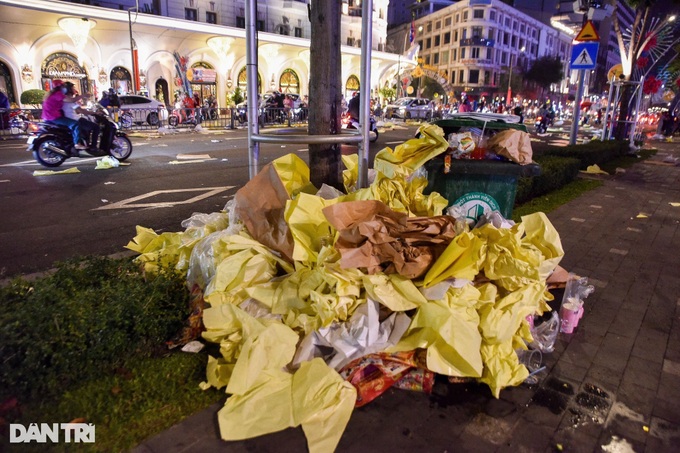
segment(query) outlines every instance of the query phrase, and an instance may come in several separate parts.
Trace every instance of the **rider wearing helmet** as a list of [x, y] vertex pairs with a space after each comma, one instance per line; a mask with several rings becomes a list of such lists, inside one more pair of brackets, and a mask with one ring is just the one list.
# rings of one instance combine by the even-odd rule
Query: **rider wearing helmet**
[[68, 127], [72, 134], [75, 149], [87, 149], [87, 145], [80, 143], [80, 128], [78, 122], [64, 115], [65, 104], [70, 104], [86, 97], [82, 95], [74, 96], [68, 93], [68, 88], [61, 80], [57, 79], [52, 82], [52, 89], [46, 95], [43, 102], [43, 106], [42, 119], [47, 122]]

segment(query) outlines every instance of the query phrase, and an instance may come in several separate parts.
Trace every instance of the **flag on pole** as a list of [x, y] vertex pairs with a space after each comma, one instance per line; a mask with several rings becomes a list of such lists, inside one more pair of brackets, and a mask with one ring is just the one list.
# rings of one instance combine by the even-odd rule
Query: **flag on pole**
[[414, 41], [416, 36], [415, 22], [414, 18], [412, 18], [411, 27], [410, 25], [409, 43], [412, 44], [413, 44]]

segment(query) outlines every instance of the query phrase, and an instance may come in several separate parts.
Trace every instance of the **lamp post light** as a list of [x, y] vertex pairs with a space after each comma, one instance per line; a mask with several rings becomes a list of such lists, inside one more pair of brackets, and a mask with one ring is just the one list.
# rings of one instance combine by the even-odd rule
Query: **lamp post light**
[[134, 9], [136, 14], [135, 19], [138, 13], [138, 7], [136, 6], [128, 9], [128, 18], [129, 30], [130, 46], [132, 66], [133, 89], [133, 93], [137, 93], [140, 89], [139, 82], [139, 71], [137, 59], [137, 49], [136, 44], [133, 38], [132, 31], [132, 24], [131, 13]]
[[[508, 87], [507, 92], [506, 103], [507, 105], [511, 105], [512, 95], [511, 83], [512, 79], [513, 67], [513, 62], [512, 53], [510, 56], [510, 66], [508, 78]], [[524, 53], [525, 50], [525, 46], [520, 49], [520, 53], [517, 56], [518, 59], [521, 53]]]

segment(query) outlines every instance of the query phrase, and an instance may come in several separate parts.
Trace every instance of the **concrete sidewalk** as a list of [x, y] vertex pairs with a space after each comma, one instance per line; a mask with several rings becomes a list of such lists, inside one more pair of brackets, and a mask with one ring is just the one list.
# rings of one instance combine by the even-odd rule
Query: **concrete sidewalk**
[[[494, 399], [485, 385], [437, 383], [433, 396], [392, 389], [363, 408], [355, 410], [338, 447], [339, 452], [375, 451], [380, 452], [547, 452], [551, 451], [580, 452], [680, 452], [680, 208], [669, 205], [680, 200], [680, 167], [662, 161], [669, 156], [680, 159], [679, 144], [653, 143], [660, 151], [656, 156], [616, 175], [603, 177], [604, 185], [548, 214], [560, 234], [565, 252], [561, 265], [570, 271], [589, 278], [597, 290], [586, 299], [584, 316], [574, 334], [559, 336], [554, 352], [543, 356], [548, 372], [536, 386], [524, 385], [503, 390], [500, 399]], [[299, 428], [238, 442], [221, 441], [215, 415], [222, 405], [214, 405], [136, 447], [133, 452], [303, 452], [307, 450], [303, 431]]]

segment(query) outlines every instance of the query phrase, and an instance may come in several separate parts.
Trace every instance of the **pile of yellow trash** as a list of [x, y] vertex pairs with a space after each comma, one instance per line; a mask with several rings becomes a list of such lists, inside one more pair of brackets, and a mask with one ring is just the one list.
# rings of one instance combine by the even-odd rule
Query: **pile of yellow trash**
[[358, 156], [343, 157], [346, 195], [330, 187], [316, 188], [310, 184], [308, 166], [293, 154], [273, 161], [239, 191], [222, 213], [198, 214], [182, 223], [186, 231], [156, 234], [152, 229], [137, 227], [137, 235], [126, 247], [141, 253], [137, 258], [152, 272], [160, 264], [171, 265], [186, 272], [189, 286], [200, 291], [208, 307], [203, 311], [203, 340], [219, 344], [220, 357], [209, 357], [205, 387], [225, 388], [230, 396], [218, 414], [221, 436], [226, 440], [240, 440], [302, 425], [311, 452], [334, 451], [355, 406], [364, 405], [390, 386], [431, 391], [434, 374], [475, 379], [487, 384], [496, 398], [504, 387], [522, 384], [529, 374], [516, 352], [532, 340], [526, 317], [549, 310], [546, 280], [564, 255], [558, 234], [542, 212], [523, 217], [521, 222], [502, 229], [490, 223], [472, 229], [466, 222], [442, 214], [448, 203], [439, 193], [423, 194], [428, 181], [418, 172], [423, 164], [448, 148], [442, 129], [434, 125], [423, 126], [420, 137], [377, 153], [371, 186], [356, 190]]

